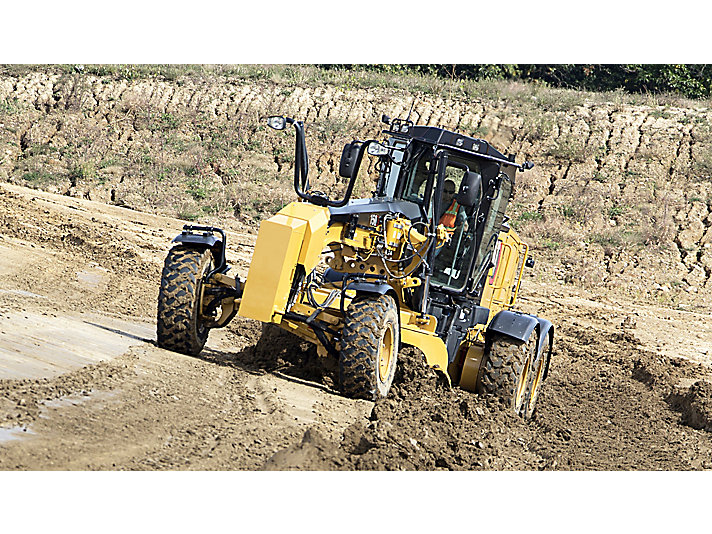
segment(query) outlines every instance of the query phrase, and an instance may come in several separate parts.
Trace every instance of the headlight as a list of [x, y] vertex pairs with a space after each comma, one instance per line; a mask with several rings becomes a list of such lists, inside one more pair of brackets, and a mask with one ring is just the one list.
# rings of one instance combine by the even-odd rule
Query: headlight
[[367, 148], [367, 154], [375, 156], [382, 156], [388, 154], [389, 150], [384, 146], [378, 143], [370, 143]]

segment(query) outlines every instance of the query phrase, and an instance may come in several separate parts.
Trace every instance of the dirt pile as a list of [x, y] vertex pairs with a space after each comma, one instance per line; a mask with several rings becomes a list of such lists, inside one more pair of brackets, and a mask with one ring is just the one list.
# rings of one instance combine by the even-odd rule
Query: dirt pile
[[688, 390], [674, 393], [670, 396], [669, 401], [672, 407], [681, 413], [683, 423], [695, 429], [702, 429], [712, 433], [712, 385], [708, 382], [699, 381], [691, 385]]
[[341, 443], [330, 442], [311, 429], [305, 433], [302, 441], [274, 455], [265, 465], [265, 469], [303, 469], [306, 461], [306, 468], [348, 470], [527, 469], [541, 459], [526, 453], [521, 435], [530, 436], [525, 423], [511, 413], [496, 399], [484, 399], [470, 393], [450, 388], [441, 375], [426, 367], [421, 353], [416, 349], [405, 349], [399, 356], [399, 364], [391, 393], [388, 398], [375, 403], [367, 422], [356, 423], [345, 430]]
[[526, 422], [510, 413], [498, 400], [447, 387], [436, 373], [422, 365], [422, 357], [416, 349], [402, 351], [399, 357], [399, 369], [390, 398], [375, 403], [367, 422], [354, 424], [345, 431], [340, 441], [328, 441], [311, 428], [299, 442], [276, 454], [264, 465], [265, 469], [403, 470], [625, 470], [712, 469], [710, 433], [691, 429], [710, 429], [710, 383], [697, 382], [680, 394], [674, 394], [680, 382], [710, 375], [708, 369], [680, 359], [670, 359], [645, 351], [632, 335], [610, 330], [602, 336], [566, 325], [565, 333], [558, 340], [550, 376], [539, 400], [539, 407], [533, 420]]

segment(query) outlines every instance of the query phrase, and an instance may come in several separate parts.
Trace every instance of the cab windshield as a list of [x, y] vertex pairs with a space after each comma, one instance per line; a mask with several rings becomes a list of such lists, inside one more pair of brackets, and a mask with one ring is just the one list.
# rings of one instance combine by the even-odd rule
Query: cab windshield
[[406, 181], [402, 196], [403, 199], [423, 205], [427, 186], [427, 180], [435, 161], [431, 156], [425, 154], [420, 157], [415, 165], [411, 169]]

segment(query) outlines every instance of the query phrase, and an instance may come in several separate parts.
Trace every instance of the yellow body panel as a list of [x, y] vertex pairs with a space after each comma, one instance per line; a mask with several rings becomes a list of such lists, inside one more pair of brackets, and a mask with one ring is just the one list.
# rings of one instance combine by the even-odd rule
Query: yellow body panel
[[401, 339], [402, 343], [416, 347], [422, 351], [429, 366], [441, 371], [450, 379], [447, 373], [448, 365], [448, 356], [446, 347], [442, 339], [437, 336], [418, 329], [411, 325], [401, 324]]
[[269, 323], [274, 313], [285, 309], [306, 226], [304, 221], [278, 214], [261, 223], [257, 241], [250, 266], [238, 315]]
[[484, 346], [479, 344], [474, 344], [469, 347], [463, 362], [462, 370], [459, 382], [460, 387], [469, 391], [475, 391], [480, 367], [484, 353]]
[[275, 313], [284, 314], [295, 270], [298, 264], [304, 265], [306, 272], [310, 272], [317, 264], [323, 247], [328, 219], [328, 209], [304, 203], [292, 203], [269, 219], [261, 223], [255, 248], [249, 269], [241, 304], [238, 313], [242, 316], [270, 323]]
[[486, 324], [473, 327], [468, 333], [468, 339], [463, 343], [466, 352], [460, 355], [448, 368], [452, 380], [459, 383], [460, 388], [471, 391], [476, 390], [478, 376], [484, 355], [485, 331], [489, 323], [500, 311], [511, 308], [516, 300], [521, 282], [523, 266], [529, 248], [512, 229], [499, 235], [498, 255], [494, 260], [495, 265], [488, 273], [481, 300], [479, 305], [489, 308], [489, 316]]
[[298, 259], [298, 263], [304, 266], [306, 274], [311, 272], [319, 262], [321, 254], [325, 246], [325, 240], [329, 219], [329, 213], [328, 208], [316, 206], [311, 204], [300, 202], [293, 202], [283, 208], [279, 213], [284, 215], [305, 221], [307, 225], [303, 238], [303, 242]]
[[415, 312], [403, 309], [400, 309], [400, 321], [402, 327], [409, 327], [416, 330], [424, 331], [425, 333], [434, 334], [437, 324], [437, 320], [434, 316], [425, 314], [425, 315]]
[[511, 308], [516, 299], [521, 281], [523, 263], [528, 251], [528, 246], [524, 244], [516, 233], [511, 228], [508, 232], [500, 234], [500, 245], [499, 254], [495, 266], [489, 271], [487, 282], [484, 287], [480, 305], [490, 309], [488, 324], [500, 310]]

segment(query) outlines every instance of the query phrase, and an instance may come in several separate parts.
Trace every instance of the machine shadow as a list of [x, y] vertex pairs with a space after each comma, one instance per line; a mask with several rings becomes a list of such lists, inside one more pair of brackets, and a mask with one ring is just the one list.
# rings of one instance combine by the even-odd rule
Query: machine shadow
[[245, 345], [237, 352], [205, 347], [198, 357], [204, 361], [242, 370], [253, 375], [274, 374], [286, 379], [306, 384], [330, 391], [336, 391], [338, 382], [338, 368], [331, 358], [320, 358], [314, 345], [272, 324], [264, 324], [249, 320], [242, 320], [236, 326], [236, 335]]

